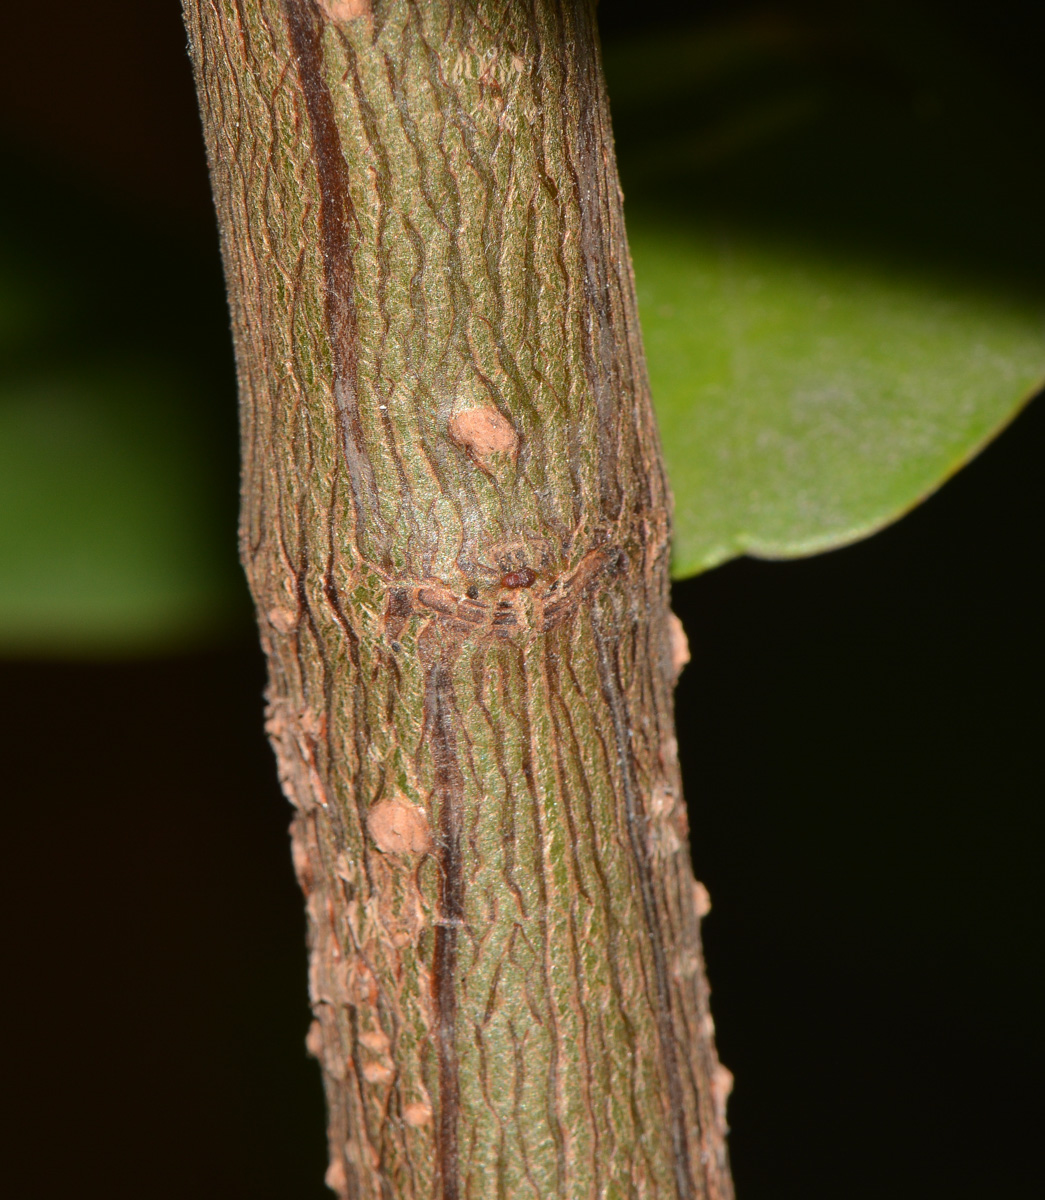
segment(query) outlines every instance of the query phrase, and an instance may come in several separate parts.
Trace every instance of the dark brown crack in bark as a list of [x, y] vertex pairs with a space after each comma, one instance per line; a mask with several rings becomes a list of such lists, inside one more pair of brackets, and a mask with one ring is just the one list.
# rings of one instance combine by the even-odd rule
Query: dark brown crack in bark
[[454, 729], [451, 673], [439, 662], [428, 670], [425, 688], [425, 712], [435, 769], [436, 796], [439, 810], [438, 887], [438, 915], [435, 922], [432, 974], [439, 1085], [438, 1127], [436, 1145], [439, 1193], [443, 1200], [456, 1200], [459, 1195], [458, 1146], [457, 1141], [459, 1109], [455, 981], [457, 970], [457, 937], [464, 918], [461, 811], [462, 783]]
[[269, 731], [294, 814], [292, 851], [308, 910], [313, 1025], [307, 1043], [321, 1064], [329, 1107], [330, 1185], [341, 1197], [448, 1200], [468, 1197], [730, 1199], [724, 1108], [729, 1076], [716, 1060], [698, 930], [704, 895], [692, 878], [673, 727], [673, 670], [667, 587], [669, 504], [648, 394], [592, 8], [581, 0], [185, 0], [221, 232], [239, 372], [244, 455], [241, 547], [269, 663]]
[[314, 0], [281, 0], [308, 122], [318, 196], [318, 224], [322, 247], [325, 324], [333, 360], [333, 389], [343, 426], [345, 457], [351, 481], [357, 523], [364, 524], [376, 519], [376, 508], [371, 502], [374, 482], [368, 477], [357, 400], [357, 376], [359, 352], [351, 230], [355, 223], [347, 167], [344, 161], [331, 92], [324, 78], [323, 36], [324, 20]]

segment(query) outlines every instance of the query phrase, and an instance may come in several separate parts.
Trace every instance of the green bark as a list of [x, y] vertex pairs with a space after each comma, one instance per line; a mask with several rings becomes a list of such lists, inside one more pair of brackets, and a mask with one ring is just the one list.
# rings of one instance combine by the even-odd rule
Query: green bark
[[727, 1074], [716, 1061], [699, 940], [700, 890], [691, 871], [673, 725], [673, 645], [667, 580], [670, 506], [649, 399], [592, 5], [543, 0], [322, 0], [184, 0], [223, 242], [239, 374], [244, 457], [241, 547], [269, 664], [269, 730], [292, 805], [294, 860], [308, 906], [314, 1022], [308, 1044], [322, 1066], [330, 1117], [330, 1186], [343, 1197], [677, 1197], [683, 1200], [732, 1196], [724, 1141]]

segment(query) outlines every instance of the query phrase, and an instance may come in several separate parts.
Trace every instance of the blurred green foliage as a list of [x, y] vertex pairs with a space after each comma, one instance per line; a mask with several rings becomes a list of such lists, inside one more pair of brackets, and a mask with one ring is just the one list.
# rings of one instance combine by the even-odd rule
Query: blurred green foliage
[[227, 325], [213, 245], [163, 228], [34, 161], [11, 154], [3, 161], [9, 178], [0, 193], [0, 652], [22, 656], [107, 657], [176, 650], [209, 644], [245, 624], [245, 591], [236, 560], [235, 527], [236, 487], [235, 408]]
[[[41, 376], [9, 390], [0, 406], [0, 557], [4, 581], [0, 591], [0, 628], [9, 646], [30, 651], [114, 653], [195, 642], [210, 635], [230, 607], [229, 585], [214, 515], [213, 484], [201, 429], [181, 404], [177, 383], [148, 363], [135, 368], [123, 363], [117, 368]], [[230, 539], [226, 538], [225, 557], [234, 554]]]
[[[1045, 124], [1025, 91], [990, 67], [927, 6], [858, 5], [837, 17], [794, 3], [767, 7], [758, 14], [608, 42], [606, 60], [651, 379], [676, 501], [676, 574], [683, 577], [742, 553], [773, 557], [811, 553], [853, 540], [893, 519], [931, 491], [999, 429], [1039, 385], [1045, 372]], [[0, 198], [0, 650], [9, 653], [93, 655], [175, 648], [218, 637], [242, 622], [247, 608], [235, 558], [235, 428], [230, 349], [212, 234], [177, 233], [75, 189], [50, 168], [8, 155]]]

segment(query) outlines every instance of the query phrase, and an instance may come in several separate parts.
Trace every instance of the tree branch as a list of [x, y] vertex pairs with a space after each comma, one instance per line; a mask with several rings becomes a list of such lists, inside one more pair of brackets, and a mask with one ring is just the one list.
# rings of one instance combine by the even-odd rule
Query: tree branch
[[673, 727], [673, 647], [668, 605], [669, 506], [645, 372], [592, 5], [551, 0], [377, 0], [184, 0], [222, 236], [239, 372], [244, 454], [241, 546], [270, 666], [269, 731], [292, 805], [294, 860], [308, 906], [314, 1022], [308, 1044], [322, 1065], [330, 1116], [330, 1186], [343, 1197], [665, 1197], [724, 1200], [732, 1195], [725, 1148], [725, 1080], [716, 1058], [698, 932], [702, 891], [692, 878]]

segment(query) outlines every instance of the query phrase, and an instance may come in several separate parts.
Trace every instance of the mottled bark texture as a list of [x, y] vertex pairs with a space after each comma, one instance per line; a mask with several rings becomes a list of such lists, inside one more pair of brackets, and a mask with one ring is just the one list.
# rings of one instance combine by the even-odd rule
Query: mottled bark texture
[[330, 1113], [330, 1186], [344, 1198], [715, 1198], [731, 1196], [724, 1138], [728, 1074], [717, 1063], [699, 940], [702, 889], [692, 879], [673, 725], [668, 573], [669, 501], [649, 399], [592, 3], [561, 0], [185, 0], [222, 236], [240, 380], [244, 461], [241, 544], [270, 668], [269, 729], [294, 815], [293, 854], [308, 908], [314, 1022], [307, 1043], [321, 1063]]

